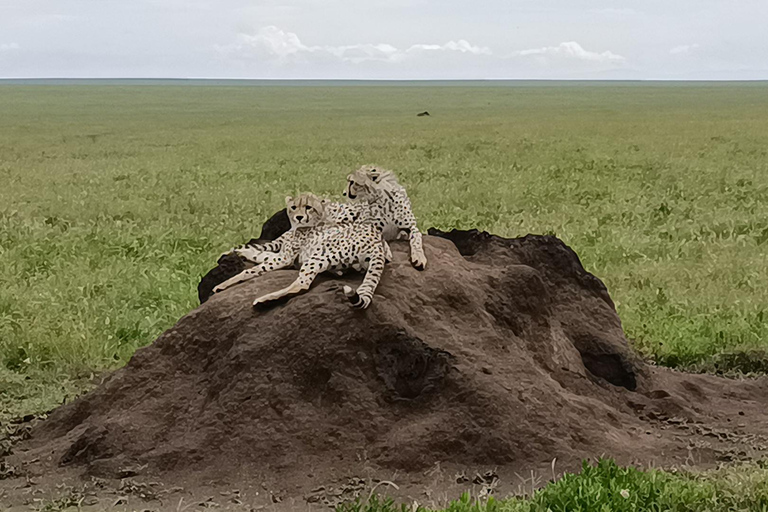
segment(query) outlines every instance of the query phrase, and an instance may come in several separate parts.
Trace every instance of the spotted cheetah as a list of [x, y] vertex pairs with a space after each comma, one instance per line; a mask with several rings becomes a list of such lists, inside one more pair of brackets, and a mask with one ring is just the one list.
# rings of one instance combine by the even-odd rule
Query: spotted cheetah
[[398, 181], [394, 172], [370, 165], [365, 165], [347, 176], [347, 184], [343, 194], [348, 198], [352, 205], [362, 206], [370, 221], [378, 226], [384, 240], [393, 240], [398, 238], [401, 233], [405, 233], [409, 238], [412, 265], [419, 270], [423, 270], [426, 266], [427, 261], [422, 244], [422, 235], [418, 228], [406, 190]]
[[301, 265], [298, 278], [286, 288], [257, 298], [254, 302], [254, 307], [308, 290], [315, 277], [321, 272], [342, 270], [357, 265], [366, 270], [363, 283], [355, 290], [348, 286], [344, 286], [344, 292], [354, 308], [368, 308], [384, 268], [386, 252], [378, 227], [368, 222], [341, 224], [329, 223], [325, 213], [325, 202], [311, 194], [303, 194], [295, 199], [286, 197], [287, 210], [292, 226], [297, 226], [276, 240], [279, 246], [278, 252], [260, 254], [262, 261], [254, 267], [247, 269], [213, 289], [216, 294], [236, 284], [256, 277], [270, 271], [291, 266], [297, 258]]
[[[320, 199], [324, 212], [324, 224], [346, 224], [356, 222], [369, 222], [381, 227], [374, 221], [380, 214], [375, 207], [372, 212], [367, 202], [347, 203], [339, 203], [324, 199]], [[292, 231], [301, 226], [303, 215], [298, 215], [298, 221], [294, 223], [295, 215], [295, 210], [290, 209], [297, 206], [286, 207], [291, 225], [291, 230], [276, 240], [261, 244], [249, 243], [236, 247], [225, 253], [222, 256], [234, 253], [242, 259], [257, 264], [261, 263], [273, 253], [280, 252], [282, 245], [293, 236]], [[388, 264], [393, 258], [390, 246], [386, 241], [382, 239], [383, 248], [385, 252], [385, 260]], [[356, 262], [350, 268], [359, 271], [366, 269]], [[342, 275], [346, 269], [341, 269], [334, 272], [338, 275]], [[296, 263], [300, 265], [298, 258]]]

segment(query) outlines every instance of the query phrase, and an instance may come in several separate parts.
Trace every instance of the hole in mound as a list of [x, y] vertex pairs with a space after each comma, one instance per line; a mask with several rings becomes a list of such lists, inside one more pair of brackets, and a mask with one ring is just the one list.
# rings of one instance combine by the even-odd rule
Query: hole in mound
[[390, 394], [390, 398], [396, 400], [410, 400], [415, 399], [429, 392], [437, 387], [450, 370], [453, 356], [447, 352], [431, 348], [418, 338], [412, 337], [403, 332], [397, 332], [394, 336], [388, 337], [378, 342], [375, 353], [375, 364], [377, 373], [385, 385]]
[[452, 241], [463, 257], [472, 256], [485, 247], [492, 236], [487, 233], [478, 231], [477, 229], [473, 229], [465, 231], [453, 229], [449, 233], [435, 228], [428, 228], [428, 234], [432, 236], [438, 236]]
[[634, 372], [626, 370], [623, 359], [619, 354], [607, 354], [581, 353], [583, 363], [587, 370], [595, 376], [603, 379], [616, 386], [620, 386], [632, 391], [637, 388], [636, 378]]
[[569, 336], [580, 355], [584, 366], [592, 376], [602, 379], [616, 386], [623, 387], [631, 391], [635, 391], [637, 387], [637, 367], [631, 352], [620, 344], [618, 340], [607, 339], [589, 332], [574, 334]]

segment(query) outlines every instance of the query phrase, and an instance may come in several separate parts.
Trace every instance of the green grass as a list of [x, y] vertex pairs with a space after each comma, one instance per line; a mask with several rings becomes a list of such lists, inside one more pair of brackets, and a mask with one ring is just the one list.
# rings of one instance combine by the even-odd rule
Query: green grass
[[[686, 86], [647, 85], [544, 87], [395, 87], [321, 88], [126, 86], [0, 86], [0, 412], [0, 416], [45, 410], [81, 389], [90, 373], [123, 365], [138, 347], [150, 342], [197, 304], [195, 285], [223, 251], [258, 234], [262, 221], [282, 206], [285, 194], [307, 190], [339, 196], [347, 170], [372, 161], [395, 170], [407, 186], [422, 227], [477, 228], [510, 237], [533, 233], [554, 233], [575, 249], [588, 269], [606, 281], [628, 335], [638, 350], [661, 364], [685, 368], [766, 369], [768, 341], [768, 256], [768, 85], [758, 84]], [[415, 117], [426, 108], [431, 117]]]
[[[734, 467], [701, 473], [680, 472], [674, 473], [655, 470], [642, 471], [635, 468], [621, 468], [611, 460], [602, 459], [593, 465], [584, 462], [581, 474], [568, 474], [528, 497], [513, 497], [506, 499], [473, 499], [467, 494], [442, 510], [446, 512], [737, 512], [768, 512], [768, 470], [758, 465]], [[374, 497], [369, 501], [339, 506], [336, 512], [413, 512], [427, 510], [413, 505], [396, 505], [390, 500], [380, 500]]]

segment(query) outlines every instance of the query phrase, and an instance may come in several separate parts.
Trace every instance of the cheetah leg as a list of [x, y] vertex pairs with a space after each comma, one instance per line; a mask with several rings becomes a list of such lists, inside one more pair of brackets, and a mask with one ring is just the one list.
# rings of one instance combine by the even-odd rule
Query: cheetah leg
[[234, 250], [234, 253], [243, 260], [258, 264], [262, 263], [276, 252], [268, 249], [263, 249], [258, 246], [248, 246], [243, 248]]
[[242, 259], [257, 264], [262, 263], [267, 255], [266, 253], [276, 253], [280, 251], [282, 247], [282, 241], [279, 239], [263, 244], [254, 244], [248, 243], [234, 248], [229, 251], [222, 254], [221, 257], [234, 253]]
[[272, 293], [257, 298], [253, 303], [254, 307], [270, 302], [278, 300], [287, 296], [296, 295], [309, 289], [312, 283], [318, 274], [328, 269], [331, 265], [326, 261], [322, 261], [319, 259], [308, 259], [302, 266], [299, 272], [299, 277], [287, 287]]
[[368, 268], [362, 284], [355, 290], [348, 286], [344, 286], [343, 290], [353, 307], [363, 309], [367, 308], [371, 303], [373, 296], [381, 277], [385, 263], [385, 254], [382, 245], [377, 245], [377, 250], [371, 254], [371, 258], [368, 264]]
[[263, 261], [263, 257], [258, 258], [264, 254], [259, 248], [252, 246], [242, 246], [233, 249], [226, 253], [223, 253], [222, 256], [233, 254], [237, 256], [242, 260], [258, 264]]
[[385, 263], [389, 263], [393, 261], [393, 255], [390, 247], [386, 240], [382, 240], [383, 249], [384, 251]]
[[263, 274], [264, 270], [260, 267], [253, 267], [245, 270], [233, 277], [217, 285], [213, 290], [213, 294], [219, 293], [235, 285], [257, 277]]
[[418, 270], [422, 270], [426, 267], [427, 261], [423, 248], [422, 239], [422, 235], [418, 228], [412, 212], [409, 209], [403, 213], [402, 218], [396, 220], [397, 226], [401, 231], [407, 233], [409, 237], [411, 262], [414, 267]]
[[295, 256], [286, 254], [278, 253], [267, 257], [261, 264], [243, 271], [237, 275], [221, 283], [214, 288], [213, 293], [218, 293], [232, 286], [259, 276], [265, 273], [290, 266], [295, 258]]
[[419, 231], [417, 227], [413, 226], [410, 230], [410, 235], [409, 239], [412, 265], [418, 270], [424, 270], [426, 266], [427, 262], [426, 256], [423, 249], [422, 236], [421, 232]]

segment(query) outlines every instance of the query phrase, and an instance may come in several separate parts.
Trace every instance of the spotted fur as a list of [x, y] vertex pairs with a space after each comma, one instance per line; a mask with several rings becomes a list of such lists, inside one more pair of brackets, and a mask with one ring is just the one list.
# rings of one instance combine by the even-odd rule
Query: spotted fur
[[[367, 202], [361, 201], [354, 203], [339, 203], [330, 201], [326, 199], [318, 199], [324, 212], [322, 221], [323, 225], [334, 225], [356, 223], [373, 223], [382, 231], [384, 224], [375, 220], [381, 216], [377, 208], [371, 209]], [[294, 230], [301, 227], [294, 219], [292, 215], [295, 211], [288, 206], [286, 208], [292, 228], [277, 240], [262, 244], [249, 243], [235, 248], [223, 254], [234, 253], [244, 260], [257, 264], [261, 264], [274, 253], [279, 252], [283, 244], [292, 239]], [[382, 238], [383, 249], [386, 263], [391, 262], [393, 257], [389, 244]], [[357, 263], [348, 268], [365, 272], [365, 268]], [[338, 275], [342, 275], [347, 269], [342, 269], [334, 272]], [[296, 263], [300, 265], [301, 261], [297, 259]]]
[[297, 235], [300, 243], [303, 237], [309, 234], [308, 228], [314, 228], [324, 221], [323, 216], [327, 201], [309, 193], [298, 195], [295, 201], [291, 196], [286, 197], [286, 212], [290, 223], [291, 229], [273, 241], [261, 244], [249, 242], [243, 245], [234, 248], [222, 254], [222, 256], [234, 253], [242, 259], [259, 265], [271, 253], [279, 253], [285, 243], [291, 244]]
[[398, 238], [401, 233], [405, 233], [408, 237], [410, 245], [412, 265], [419, 270], [423, 270], [426, 266], [427, 260], [423, 249], [422, 236], [417, 224], [406, 190], [398, 181], [393, 172], [374, 166], [366, 165], [347, 176], [347, 184], [343, 194], [349, 199], [351, 206], [346, 207], [352, 209], [359, 208], [358, 216], [378, 226], [384, 240], [393, 240]]
[[[354, 307], [365, 308], [369, 305], [382, 274], [386, 257], [385, 244], [377, 227], [369, 222], [353, 222], [345, 224], [333, 224], [325, 214], [325, 202], [310, 194], [303, 194], [295, 200], [287, 198], [287, 209], [293, 228], [278, 239], [280, 243], [278, 252], [262, 254], [262, 262], [215, 287], [214, 294], [231, 286], [258, 276], [270, 271], [291, 266], [297, 259], [301, 265], [298, 278], [286, 288], [257, 298], [254, 302], [254, 306], [273, 301], [307, 290], [318, 274], [325, 271], [339, 271], [356, 267], [366, 270], [366, 275], [360, 287], [355, 291], [348, 287], [343, 288], [345, 293]], [[313, 208], [306, 209], [307, 204]]]
[[296, 263], [302, 248], [323, 224], [325, 205], [323, 200], [312, 194], [300, 194], [296, 199], [286, 196], [286, 210], [292, 228], [275, 240], [264, 245], [248, 244], [236, 248], [231, 251], [245, 260], [253, 262], [256, 266], [248, 269], [220, 284], [214, 288], [213, 292], [217, 293], [236, 284], [254, 278], [267, 272], [292, 266]]

